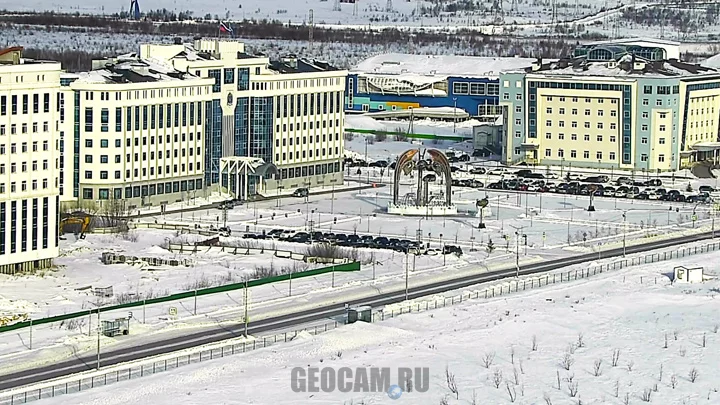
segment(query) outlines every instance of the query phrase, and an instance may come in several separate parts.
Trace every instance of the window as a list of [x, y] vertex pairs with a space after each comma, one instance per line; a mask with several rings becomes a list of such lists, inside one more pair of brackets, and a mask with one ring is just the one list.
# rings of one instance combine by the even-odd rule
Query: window
[[453, 85], [453, 93], [456, 94], [468, 94], [469, 92], [469, 84], [465, 82], [454, 82]]
[[509, 93], [503, 93], [503, 100], [509, 100]]
[[641, 127], [642, 132], [643, 131], [647, 131], [648, 130], [648, 126], [647, 124], [643, 124]]
[[552, 139], [551, 133], [549, 132], [547, 132], [545, 138], [548, 139]]
[[576, 121], [572, 121], [571, 123], [571, 127], [573, 128], [577, 128], [578, 127], [578, 123]]
[[584, 111], [584, 115], [586, 116], [590, 116], [591, 114], [591, 110], [589, 109], [585, 109]]
[[499, 95], [499, 84], [495, 83], [488, 83], [487, 86], [487, 95], [492, 96], [494, 95], [495, 96]]
[[546, 120], [546, 126], [552, 126], [552, 121], [550, 120]]
[[612, 117], [616, 117], [617, 115], [617, 111], [615, 110], [611, 110], [610, 115]]
[[520, 148], [514, 148], [514, 153], [515, 155], [519, 155], [520, 153]]
[[652, 86], [646, 85], [645, 84], [643, 93], [646, 94], [652, 94]]
[[563, 149], [559, 149], [558, 152], [558, 156], [559, 158], [563, 158], [564, 156], [564, 151]]
[[564, 140], [565, 139], [565, 135], [563, 133], [559, 133], [558, 135], [558, 139], [560, 140]]
[[663, 154], [659, 154], [658, 157], [658, 161], [661, 162], [665, 162], [665, 155]]
[[641, 161], [643, 162], [647, 162], [648, 160], [648, 155], [646, 154], [642, 154], [641, 157]]
[[642, 105], [646, 106], [649, 105], [649, 100], [647, 99], [642, 99]]
[[601, 135], [597, 135], [597, 142], [602, 142], [603, 140], [603, 136]]
[[233, 84], [235, 81], [234, 74], [235, 76], [235, 69], [233, 68], [225, 68], [224, 71], [224, 84]]
[[577, 115], [578, 114], [578, 110], [575, 108], [574, 107], [571, 111], [572, 116], [573, 115]]
[[596, 154], [596, 159], [601, 160], [602, 160], [603, 156], [603, 153], [601, 151], [597, 151]]
[[598, 123], [597, 124], [597, 128], [599, 129], [603, 129], [603, 124], [604, 123], [600, 122]]
[[573, 141], [577, 141], [577, 134], [571, 134], [571, 140]]
[[521, 113], [522, 111], [522, 107], [519, 105], [518, 104], [515, 108], [515, 112], [517, 113]]
[[590, 122], [584, 122], [584, 128], [589, 128], [587, 129], [591, 128], [591, 126]]
[[648, 138], [646, 137], [642, 137], [641, 140], [641, 144], [647, 144], [648, 142]]
[[86, 107], [85, 110], [85, 131], [88, 132], [92, 132], [93, 130], [93, 111], [92, 107]]
[[660, 113], [659, 116], [660, 119], [665, 119], [667, 115], [667, 113]]
[[577, 158], [577, 151], [575, 150], [571, 150], [570, 157], [573, 158]]
[[665, 138], [659, 138], [659, 144], [663, 145], [667, 142], [665, 142]]
[[548, 114], [552, 114], [552, 109], [551, 107], [547, 107], [546, 109], [546, 113]]
[[604, 110], [598, 110], [597, 113], [598, 116], [603, 116], [604, 114]]
[[610, 136], [610, 141], [611, 143], [615, 143], [616, 141], [616, 136]]
[[590, 141], [590, 136], [589, 134], [585, 134], [584, 137], [584, 141]]
[[565, 108], [559, 108], [559, 114], [565, 114]]
[[551, 157], [551, 149], [546, 149], [545, 152], [545, 156], [547, 157]]
[[616, 156], [615, 152], [609, 152], [609, 159], [611, 160], [615, 160], [615, 156]]
[[666, 126], [664, 125], [660, 125], [659, 127], [659, 131], [663, 132], [666, 131]]
[[485, 84], [483, 83], [470, 83], [470, 94], [475, 95], [484, 95], [485, 93]]
[[521, 132], [519, 131], [515, 131], [515, 138], [520, 138], [521, 136]]
[[590, 153], [590, 152], [586, 150], [586, 151], [583, 152], [583, 158], [585, 159], [589, 159]]
[[662, 106], [662, 100], [658, 99], [657, 101], [656, 99], [656, 106]]
[[50, 110], [50, 95], [49, 93], [45, 93], [43, 97], [43, 111], [44, 113], [48, 113]]
[[564, 121], [559, 121], [558, 124], [558, 126], [562, 128], [563, 127], [565, 127], [565, 125]]

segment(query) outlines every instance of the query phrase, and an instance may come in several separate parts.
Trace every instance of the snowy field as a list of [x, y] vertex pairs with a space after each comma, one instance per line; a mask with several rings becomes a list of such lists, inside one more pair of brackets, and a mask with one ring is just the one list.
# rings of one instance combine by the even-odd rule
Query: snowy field
[[[230, 404], [378, 404], [403, 403], [416, 405], [497, 404], [519, 404], [641, 404], [643, 396], [650, 396], [650, 403], [668, 405], [720, 404], [720, 380], [716, 377], [720, 360], [719, 303], [720, 283], [716, 277], [702, 284], [671, 284], [667, 274], [676, 266], [704, 266], [707, 275], [719, 275], [720, 252], [637, 267], [584, 279], [490, 299], [472, 300], [445, 308], [406, 315], [373, 324], [358, 323], [313, 337], [302, 335], [293, 342], [191, 366], [153, 376], [47, 400], [40, 403], [98, 405], [110, 403], [172, 405], [207, 403]], [[430, 381], [428, 392], [406, 392], [395, 402], [384, 393], [350, 393], [330, 392], [298, 393], [291, 391], [291, 370], [295, 367], [356, 367], [429, 367]], [[458, 389], [449, 389], [448, 374]], [[391, 383], [399, 383], [393, 375]]]

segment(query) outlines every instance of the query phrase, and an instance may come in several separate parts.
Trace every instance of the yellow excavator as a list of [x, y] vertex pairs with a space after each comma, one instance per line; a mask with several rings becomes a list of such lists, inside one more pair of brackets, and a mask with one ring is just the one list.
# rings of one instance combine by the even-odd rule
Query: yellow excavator
[[91, 222], [92, 216], [81, 212], [77, 212], [71, 214], [64, 218], [62, 218], [59, 224], [59, 235], [64, 235], [64, 227], [67, 225], [80, 225], [79, 239], [85, 239], [85, 234]]

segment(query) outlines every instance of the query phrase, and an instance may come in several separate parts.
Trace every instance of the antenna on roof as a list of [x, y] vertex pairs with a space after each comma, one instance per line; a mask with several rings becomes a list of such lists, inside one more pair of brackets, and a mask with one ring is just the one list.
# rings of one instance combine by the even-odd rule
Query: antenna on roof
[[309, 51], [312, 55], [313, 47], [313, 38], [314, 34], [313, 30], [314, 28], [313, 13], [313, 9], [309, 9], [309, 31], [308, 35], [309, 45]]

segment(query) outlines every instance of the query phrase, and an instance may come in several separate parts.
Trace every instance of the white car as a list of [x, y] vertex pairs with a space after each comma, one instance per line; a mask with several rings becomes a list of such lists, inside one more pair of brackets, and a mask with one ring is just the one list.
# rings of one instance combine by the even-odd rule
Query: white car
[[615, 191], [614, 196], [614, 197], [619, 198], [623, 198], [627, 197], [628, 193], [626, 191], [622, 190], [617, 190], [619, 191]]
[[507, 173], [508, 173], [507, 169], [501, 168], [495, 168], [497, 169], [492, 169], [487, 171], [487, 174], [492, 175], [503, 175]]

